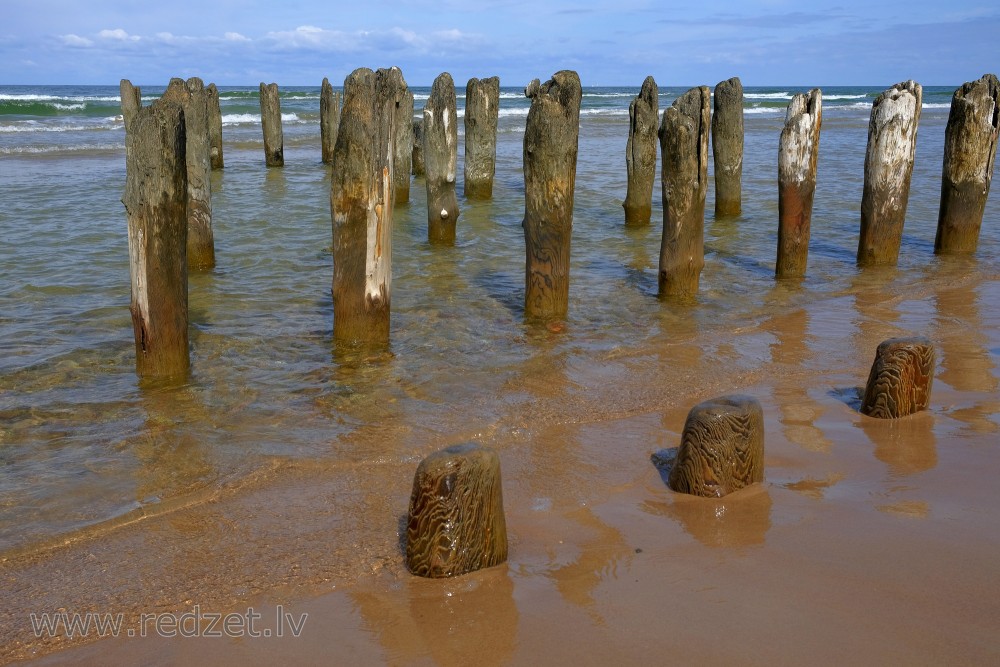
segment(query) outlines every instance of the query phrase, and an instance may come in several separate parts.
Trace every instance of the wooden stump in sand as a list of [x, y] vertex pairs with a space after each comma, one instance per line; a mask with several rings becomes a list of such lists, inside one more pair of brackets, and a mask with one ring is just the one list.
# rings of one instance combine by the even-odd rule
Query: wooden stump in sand
[[121, 79], [120, 84], [120, 101], [125, 129], [127, 134], [132, 121], [141, 107], [141, 92], [139, 87], [133, 86], [129, 80], [125, 79]]
[[822, 94], [820, 89], [813, 89], [807, 94], [796, 94], [788, 106], [784, 127], [780, 135], [778, 161], [779, 217], [776, 274], [777, 278], [803, 277], [806, 272], [812, 212], [816, 182], [818, 152], [822, 119]]
[[406, 558], [408, 569], [418, 576], [437, 578], [455, 576], [506, 562], [508, 552], [499, 459], [495, 451], [475, 444], [464, 444], [446, 448], [428, 456], [419, 465], [414, 478], [407, 525]]
[[717, 218], [740, 215], [741, 209], [741, 188], [744, 142], [743, 89], [739, 77], [734, 77], [717, 84], [714, 90], [714, 111], [711, 122], [712, 141], [714, 162], [715, 198], [715, 214]]
[[492, 195], [495, 171], [497, 133], [499, 113], [499, 78], [495, 76], [483, 79], [472, 78], [467, 82], [464, 124], [465, 129], [464, 152], [464, 193], [467, 198], [490, 199]]
[[903, 417], [928, 408], [935, 366], [935, 352], [932, 342], [923, 336], [889, 339], [879, 344], [867, 383], [860, 411], [868, 416], [886, 419]]
[[271, 167], [278, 167], [283, 166], [283, 134], [281, 116], [279, 90], [276, 83], [265, 84], [261, 81], [259, 97], [266, 166]]
[[578, 73], [564, 69], [554, 74], [552, 79], [541, 85], [537, 79], [530, 83], [524, 94], [532, 100], [527, 118], [523, 148], [523, 166], [525, 185], [525, 215], [522, 223], [526, 245], [525, 317], [529, 319], [548, 320], [565, 318], [568, 310], [570, 251], [579, 132], [579, 117], [582, 91]]
[[642, 85], [640, 92], [630, 104], [629, 111], [630, 122], [626, 150], [627, 190], [623, 205], [626, 225], [635, 226], [650, 224], [652, 196], [656, 174], [657, 134], [659, 123], [658, 100], [658, 88], [652, 76], [647, 76]]
[[334, 91], [328, 79], [325, 76], [321, 84], [320, 107], [321, 153], [321, 161], [325, 164], [332, 164], [333, 155], [337, 139], [340, 117], [340, 93]]
[[453, 80], [450, 74], [446, 72], [439, 75], [433, 83], [430, 95], [423, 110], [423, 152], [427, 198], [428, 226], [428, 237], [431, 242], [454, 243], [456, 235], [456, 224], [459, 213], [456, 192], [457, 152], [458, 142], [456, 100]]
[[415, 118], [412, 123], [413, 140], [412, 153], [412, 174], [415, 176], [423, 176], [425, 173], [425, 167], [423, 153], [423, 121], [419, 118]]
[[406, 88], [397, 109], [397, 136], [394, 148], [394, 198], [397, 205], [409, 202], [410, 193], [413, 147], [414, 138], [413, 133], [414, 99], [413, 92]]
[[754, 483], [763, 481], [764, 431], [762, 409], [756, 398], [743, 395], [730, 395], [704, 401], [693, 407], [687, 416], [676, 460], [670, 472], [668, 486], [675, 491], [705, 497], [721, 497]]
[[187, 206], [188, 200], [184, 113], [180, 104], [159, 99], [149, 107], [137, 108], [126, 137], [126, 183], [122, 201], [127, 211], [131, 288], [130, 308], [135, 340], [137, 375], [150, 378], [183, 377], [189, 370], [186, 246], [188, 233]]
[[864, 171], [864, 184], [861, 213], [861, 225], [857, 261], [860, 266], [895, 265], [898, 259], [913, 167], [918, 125], [922, 104], [922, 86], [910, 80], [895, 85], [878, 96], [872, 107]]
[[966, 83], [954, 93], [945, 136], [941, 197], [937, 232], [935, 242], [935, 253], [942, 254], [973, 253], [977, 248], [980, 229], [993, 173], [1000, 123], [1000, 83], [995, 75], [988, 74], [974, 82]]
[[208, 103], [208, 120], [211, 170], [224, 169], [224, 162], [222, 132], [222, 120], [219, 93], [217, 87], [214, 83], [210, 83], [206, 88]]
[[704, 265], [704, 212], [707, 189], [708, 140], [710, 116], [710, 93], [707, 85], [691, 89], [678, 98], [664, 113], [659, 134], [662, 159], [662, 190], [664, 222], [659, 261], [659, 294], [666, 296], [690, 296], [697, 293], [701, 271]]

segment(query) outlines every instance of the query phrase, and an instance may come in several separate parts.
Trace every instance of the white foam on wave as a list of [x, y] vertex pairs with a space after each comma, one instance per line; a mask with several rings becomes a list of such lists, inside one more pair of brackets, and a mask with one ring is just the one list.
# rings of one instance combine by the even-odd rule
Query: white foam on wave
[[744, 114], [755, 114], [759, 115], [768, 114], [782, 114], [786, 113], [786, 109], [782, 107], [752, 107], [744, 109]]
[[[224, 114], [222, 117], [222, 125], [227, 126], [249, 124], [261, 124], [261, 114], [243, 113], [241, 114]], [[288, 122], [293, 123], [304, 122], [294, 113], [282, 113], [281, 118], [282, 122]]]
[[104, 131], [123, 128], [121, 116], [105, 118], [103, 123], [98, 123], [87, 125], [42, 123], [32, 120], [12, 124], [0, 125], [0, 134], [27, 133], [54, 133]]
[[47, 154], [69, 152], [73, 153], [84, 152], [95, 152], [125, 150], [124, 143], [102, 143], [98, 144], [82, 144], [47, 146], [24, 146], [0, 147], [0, 155], [26, 155]]
[[867, 95], [863, 94], [851, 95], [844, 95], [832, 94], [828, 95], [824, 94], [823, 97], [823, 101], [836, 100], [861, 99], [866, 99]]
[[777, 92], [775, 93], [744, 93], [744, 98], [754, 100], [766, 100], [770, 99], [777, 100], [792, 100], [792, 95], [787, 92]]

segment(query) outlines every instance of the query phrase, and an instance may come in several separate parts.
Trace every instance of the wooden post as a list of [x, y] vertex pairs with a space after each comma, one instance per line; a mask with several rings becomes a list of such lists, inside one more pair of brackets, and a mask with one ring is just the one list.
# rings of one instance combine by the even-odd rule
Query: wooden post
[[993, 172], [1000, 124], [1000, 83], [995, 75], [988, 73], [975, 82], [966, 83], [954, 93], [945, 136], [941, 197], [937, 232], [935, 242], [935, 254], [975, 253]]
[[135, 340], [137, 374], [142, 377], [159, 378], [185, 376], [189, 369], [186, 245], [188, 232], [187, 215], [187, 178], [184, 113], [181, 105], [167, 100], [158, 100], [149, 107], [137, 108], [126, 136], [126, 183], [122, 201], [127, 211], [131, 291], [130, 308]]
[[464, 195], [468, 198], [490, 199], [492, 195], [495, 172], [497, 134], [499, 111], [499, 96], [500, 82], [497, 76], [481, 79], [473, 77], [467, 82], [464, 124], [465, 130], [464, 157]]
[[778, 278], [803, 277], [806, 272], [811, 224], [811, 216], [815, 191], [819, 142], [822, 119], [822, 94], [820, 89], [813, 89], [807, 94], [796, 94], [788, 106], [784, 127], [780, 135], [778, 157], [779, 218], [776, 274]]
[[739, 77], [734, 77], [717, 84], [714, 90], [714, 112], [711, 123], [714, 164], [715, 194], [715, 218], [740, 215], [741, 209], [741, 188], [744, 142], [743, 89]]
[[892, 419], [906, 416], [928, 408], [935, 366], [935, 350], [930, 340], [922, 336], [888, 339], [879, 344], [867, 383], [860, 411], [864, 414], [875, 418]]
[[129, 80], [125, 79], [121, 79], [120, 84], [120, 101], [126, 133], [130, 132], [130, 126], [138, 111], [141, 107], [141, 92], [139, 87], [133, 86]]
[[269, 167], [278, 167], [283, 166], [283, 134], [281, 117], [279, 91], [276, 83], [264, 84], [263, 81], [260, 85], [260, 101], [261, 117], [266, 164]]
[[206, 88], [208, 103], [208, 123], [210, 147], [211, 170], [219, 170], [224, 168], [224, 162], [222, 132], [222, 119], [219, 95], [218, 89], [214, 83], [210, 83]]
[[333, 234], [333, 272], [334, 337], [336, 342], [380, 346], [388, 344], [390, 324], [393, 156], [395, 138], [396, 104], [401, 100], [404, 85], [399, 68], [372, 70], [360, 67], [347, 77], [344, 84], [344, 103], [333, 159], [336, 166], [333, 170], [330, 196]]
[[321, 159], [324, 164], [331, 164], [337, 139], [340, 116], [340, 94], [334, 91], [328, 79], [324, 77], [321, 85], [320, 106], [321, 152]]
[[704, 213], [707, 187], [708, 140], [710, 116], [710, 93], [707, 85], [691, 89], [678, 98], [664, 113], [659, 134], [663, 164], [662, 173], [662, 189], [664, 222], [659, 261], [659, 294], [666, 296], [690, 296], [697, 293], [701, 271], [704, 265]]
[[411, 165], [413, 154], [414, 137], [413, 133], [414, 99], [412, 91], [406, 88], [401, 101], [397, 109], [397, 137], [394, 149], [395, 202], [397, 205], [407, 203], [410, 195]]
[[523, 165], [525, 185], [525, 213], [523, 221], [526, 248], [525, 317], [530, 320], [552, 320], [565, 318], [568, 311], [570, 253], [579, 133], [579, 117], [582, 91], [578, 73], [570, 70], [563, 70], [554, 74], [552, 79], [541, 85], [535, 78], [524, 91], [532, 101], [527, 117], [523, 149]]
[[623, 206], [625, 214], [625, 224], [632, 226], [648, 225], [651, 219], [652, 197], [656, 172], [657, 146], [657, 132], [659, 124], [658, 98], [658, 88], [652, 76], [647, 76], [637, 97], [630, 103], [629, 112], [630, 123], [626, 149], [627, 191]]
[[857, 262], [859, 266], [895, 265], [898, 260], [915, 152], [918, 125], [922, 104], [922, 86], [910, 80], [895, 85], [878, 96], [872, 107], [864, 171], [864, 184], [861, 212], [861, 225]]
[[185, 118], [188, 203], [187, 263], [190, 270], [209, 270], [215, 265], [214, 238], [212, 226], [208, 98], [201, 78], [193, 77], [186, 82], [178, 78], [172, 78], [162, 98], [181, 104]]
[[431, 242], [454, 243], [459, 212], [456, 193], [457, 151], [457, 122], [456, 99], [453, 80], [450, 74], [445, 71], [436, 78], [423, 111], [423, 149], [428, 218], [428, 237]]
[[412, 155], [412, 172], [414, 176], [421, 176], [425, 175], [425, 166], [423, 154], [423, 120], [420, 118], [415, 118], [412, 123], [413, 138]]

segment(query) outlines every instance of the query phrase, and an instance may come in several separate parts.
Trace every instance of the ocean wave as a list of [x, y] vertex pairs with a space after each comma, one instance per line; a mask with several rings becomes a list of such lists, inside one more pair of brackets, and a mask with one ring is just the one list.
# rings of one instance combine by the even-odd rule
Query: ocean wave
[[[222, 125], [227, 126], [246, 124], [261, 124], [261, 114], [245, 113], [240, 114], [222, 114]], [[282, 122], [294, 123], [303, 122], [307, 122], [301, 120], [297, 114], [293, 113], [282, 113], [281, 118]]]
[[950, 109], [952, 103], [923, 103], [922, 106], [923, 109]]
[[776, 107], [752, 107], [744, 109], [744, 114], [782, 114], [787, 112], [785, 107], [774, 106]]
[[792, 100], [792, 95], [787, 92], [777, 92], [775, 93], [744, 93], [744, 98], [754, 100], [764, 100], [768, 99], [781, 100]]
[[866, 99], [868, 95], [864, 94], [848, 95], [836, 94], [832, 94], [828, 95], [824, 94], [823, 97], [823, 101], [834, 100], [861, 99]]
[[124, 142], [118, 143], [81, 144], [46, 146], [24, 146], [0, 147], [0, 155], [35, 155], [65, 153], [74, 153], [89, 152], [100, 153], [124, 150], [125, 147]]
[[628, 116], [628, 109], [610, 108], [599, 108], [597, 109], [580, 109], [580, 116]]

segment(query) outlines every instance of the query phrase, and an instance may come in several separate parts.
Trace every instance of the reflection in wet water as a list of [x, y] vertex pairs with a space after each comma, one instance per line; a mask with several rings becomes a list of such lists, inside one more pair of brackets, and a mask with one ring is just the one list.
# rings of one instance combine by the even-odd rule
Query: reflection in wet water
[[864, 416], [860, 416], [860, 426], [873, 445], [875, 457], [888, 465], [893, 476], [898, 477], [911, 475], [933, 469], [938, 463], [936, 439], [934, 432], [934, 416], [926, 412], [921, 412], [897, 419], [880, 419]]

